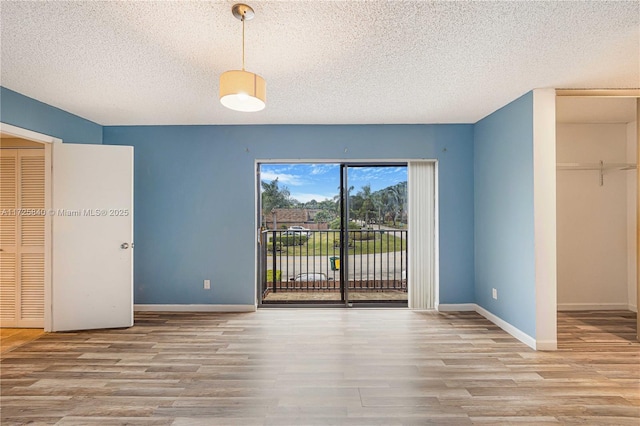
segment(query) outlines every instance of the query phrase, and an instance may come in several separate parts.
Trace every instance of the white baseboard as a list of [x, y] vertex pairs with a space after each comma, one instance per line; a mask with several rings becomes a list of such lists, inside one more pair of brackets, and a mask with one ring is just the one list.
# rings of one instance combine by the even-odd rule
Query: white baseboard
[[485, 309], [480, 306], [476, 305], [476, 312], [483, 316], [514, 337], [523, 343], [535, 350], [537, 349], [537, 345], [535, 339], [499, 317]]
[[142, 312], [145, 311], [170, 312], [251, 312], [256, 311], [256, 305], [231, 305], [209, 304], [134, 304], [134, 311]]
[[550, 342], [538, 342], [532, 337], [485, 309], [474, 303], [466, 303], [464, 304], [440, 304], [435, 307], [440, 312], [459, 312], [474, 311], [481, 315], [523, 343], [535, 350], [554, 350], [558, 347], [556, 341]]
[[555, 341], [546, 341], [536, 340], [536, 343], [535, 350], [546, 351], [553, 351], [557, 350], [557, 340]]
[[632, 306], [626, 303], [557, 303], [557, 311], [575, 311], [598, 310], [631, 310]]
[[442, 312], [457, 312], [476, 311], [477, 305], [474, 303], [466, 303], [464, 304], [438, 304], [436, 307], [437, 311]]

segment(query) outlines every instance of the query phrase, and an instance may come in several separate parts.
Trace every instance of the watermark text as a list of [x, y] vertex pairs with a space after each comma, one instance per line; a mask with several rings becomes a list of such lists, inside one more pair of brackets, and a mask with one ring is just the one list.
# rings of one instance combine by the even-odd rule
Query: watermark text
[[19, 216], [23, 217], [46, 216], [71, 217], [125, 217], [130, 215], [130, 209], [45, 209], [22, 209], [0, 209], [0, 216]]

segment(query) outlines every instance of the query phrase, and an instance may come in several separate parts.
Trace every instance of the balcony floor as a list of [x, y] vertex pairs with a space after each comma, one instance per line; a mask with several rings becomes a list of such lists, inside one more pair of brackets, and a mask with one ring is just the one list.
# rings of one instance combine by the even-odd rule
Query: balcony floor
[[[280, 290], [275, 293], [270, 292], [266, 296], [263, 301], [267, 303], [276, 302], [292, 302], [315, 301], [323, 302], [326, 301], [341, 301], [341, 293], [338, 291], [292, 291]], [[387, 290], [383, 291], [349, 291], [349, 299], [356, 302], [361, 301], [407, 301], [407, 292], [396, 290]]]

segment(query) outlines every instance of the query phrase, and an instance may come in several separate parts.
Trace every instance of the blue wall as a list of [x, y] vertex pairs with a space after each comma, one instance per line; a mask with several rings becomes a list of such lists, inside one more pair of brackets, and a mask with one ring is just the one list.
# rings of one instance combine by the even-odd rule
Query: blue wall
[[[535, 338], [535, 266], [534, 243], [533, 144], [533, 93], [530, 92], [483, 119], [474, 125], [474, 158], [475, 300], [477, 304], [531, 336]], [[491, 288], [497, 288], [498, 300], [492, 299]]]
[[[440, 247], [440, 303], [476, 303], [531, 336], [535, 336], [535, 298], [533, 206], [533, 93], [527, 94], [473, 125], [231, 126], [158, 126], [104, 127], [0, 86], [0, 121], [60, 138], [66, 142], [128, 145], [135, 146], [135, 303], [155, 304], [251, 304], [254, 299], [255, 159], [363, 159], [400, 160], [430, 158], [439, 159]], [[202, 279], [212, 279], [212, 291], [202, 290]], [[498, 301], [491, 298], [491, 288], [498, 289]]]
[[[440, 303], [474, 303], [473, 204], [473, 125], [405, 125], [297, 126], [274, 125], [270, 126], [158, 126], [104, 127], [104, 144], [134, 145], [135, 167], [135, 304], [253, 304], [255, 297], [254, 258], [255, 246], [255, 159], [410, 159], [437, 158], [439, 162], [440, 224]], [[202, 279], [212, 279], [212, 291], [203, 290]]]
[[0, 121], [2, 122], [58, 138], [68, 143], [102, 144], [102, 126], [62, 110], [23, 95], [0, 86]]

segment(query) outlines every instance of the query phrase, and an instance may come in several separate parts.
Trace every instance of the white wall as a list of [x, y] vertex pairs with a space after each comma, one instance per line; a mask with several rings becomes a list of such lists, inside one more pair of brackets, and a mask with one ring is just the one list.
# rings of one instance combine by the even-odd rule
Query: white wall
[[[631, 191], [635, 192], [635, 186], [630, 183], [634, 172], [624, 171], [609, 172], [604, 175], [604, 185], [600, 187], [600, 176], [598, 171], [558, 170], [557, 175], [557, 209], [558, 309], [626, 309], [630, 307], [630, 284], [633, 280], [635, 289], [635, 274], [631, 278], [630, 271], [635, 268], [634, 253], [629, 253], [630, 237], [635, 248], [635, 228], [630, 230], [630, 224], [635, 218], [635, 206], [632, 211], [629, 204], [635, 204], [635, 195], [631, 198]], [[557, 163], [599, 163], [600, 159], [607, 163], [627, 163], [630, 158], [627, 145], [628, 124], [569, 124], [557, 123]]]
[[[637, 211], [637, 170], [624, 172], [627, 176], [627, 224], [628, 236], [627, 241], [628, 297], [630, 309], [637, 312], [637, 267], [638, 257], [636, 239], [637, 234], [636, 230], [637, 224], [636, 209]], [[637, 125], [635, 121], [627, 124], [627, 163], [635, 163], [637, 160], [637, 138], [636, 133]]]
[[557, 240], [556, 217], [557, 211], [556, 202], [557, 198], [556, 191], [556, 92], [552, 89], [535, 89], [534, 94], [533, 126], [534, 176], [534, 214], [536, 313], [536, 350], [557, 350]]

